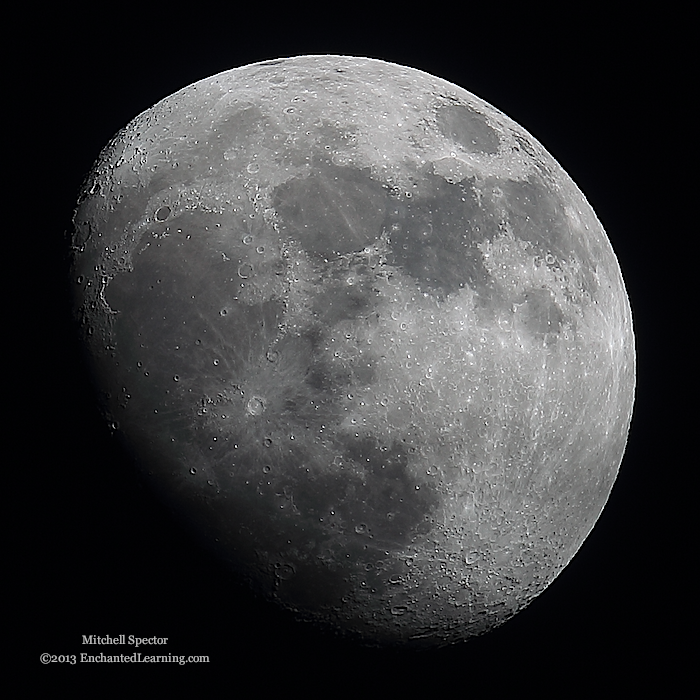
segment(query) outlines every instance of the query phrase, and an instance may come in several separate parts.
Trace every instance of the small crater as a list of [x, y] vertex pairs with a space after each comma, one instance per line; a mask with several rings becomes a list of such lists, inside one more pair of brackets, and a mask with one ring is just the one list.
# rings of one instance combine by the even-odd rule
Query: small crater
[[255, 396], [248, 400], [246, 407], [246, 413], [251, 416], [259, 416], [264, 412], [265, 408], [265, 404], [263, 399], [259, 397]]
[[279, 563], [275, 565], [275, 574], [279, 579], [286, 580], [290, 579], [295, 573], [295, 568], [292, 564], [288, 563]]
[[171, 212], [170, 207], [166, 206], [161, 206], [155, 213], [155, 217], [156, 221], [164, 221], [170, 216]]
[[253, 274], [253, 266], [249, 263], [244, 263], [238, 267], [238, 274], [240, 278], [245, 279], [250, 278]]

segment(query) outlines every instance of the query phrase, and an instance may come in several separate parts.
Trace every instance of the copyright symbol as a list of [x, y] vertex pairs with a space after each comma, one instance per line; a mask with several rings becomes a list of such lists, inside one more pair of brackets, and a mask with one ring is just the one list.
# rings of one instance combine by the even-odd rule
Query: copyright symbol
[[40, 660], [42, 664], [46, 664], [50, 663], [50, 654], [46, 653], [42, 653], [40, 657]]

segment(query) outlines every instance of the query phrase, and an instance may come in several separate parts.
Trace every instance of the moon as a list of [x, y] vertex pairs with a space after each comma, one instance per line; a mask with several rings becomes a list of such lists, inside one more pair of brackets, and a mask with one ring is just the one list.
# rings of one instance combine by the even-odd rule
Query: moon
[[366, 58], [323, 55], [266, 61], [230, 70], [184, 88], [135, 118], [104, 149], [84, 183], [73, 218], [72, 260], [75, 312], [105, 418], [160, 494], [188, 521], [204, 542], [260, 594], [302, 619], [366, 645], [443, 646], [487, 632], [505, 622], [547, 588], [580, 548], [608, 499], [624, 453], [634, 400], [635, 350], [630, 306], [617, 260], [600, 221], [576, 185], [538, 141], [500, 111], [460, 87], [415, 69]]

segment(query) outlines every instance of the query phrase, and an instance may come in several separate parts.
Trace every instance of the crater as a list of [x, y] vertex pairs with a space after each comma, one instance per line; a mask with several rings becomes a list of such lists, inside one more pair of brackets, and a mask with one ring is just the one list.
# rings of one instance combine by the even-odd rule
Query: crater
[[169, 217], [171, 213], [171, 209], [166, 205], [159, 207], [155, 213], [155, 217], [156, 221], [165, 221]]
[[256, 396], [251, 397], [246, 404], [246, 413], [251, 416], [259, 416], [264, 412], [265, 408], [265, 404], [264, 400]]

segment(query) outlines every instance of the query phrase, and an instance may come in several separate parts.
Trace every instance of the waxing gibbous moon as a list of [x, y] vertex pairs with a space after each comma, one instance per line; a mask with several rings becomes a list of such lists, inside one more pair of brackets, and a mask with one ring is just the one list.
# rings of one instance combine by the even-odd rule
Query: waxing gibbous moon
[[617, 260], [601, 225], [582, 193], [542, 145], [508, 117], [464, 89], [415, 69], [371, 59], [342, 56], [300, 56], [231, 69], [178, 91], [134, 119], [107, 145], [87, 178], [74, 215], [73, 268], [76, 313], [106, 420], [130, 450], [161, 495], [179, 510], [208, 545], [259, 592], [297, 616], [368, 644], [445, 645], [485, 632], [508, 620], [548, 586], [579, 549], [606, 504], [624, 452], [634, 398], [635, 354], [630, 307]]

